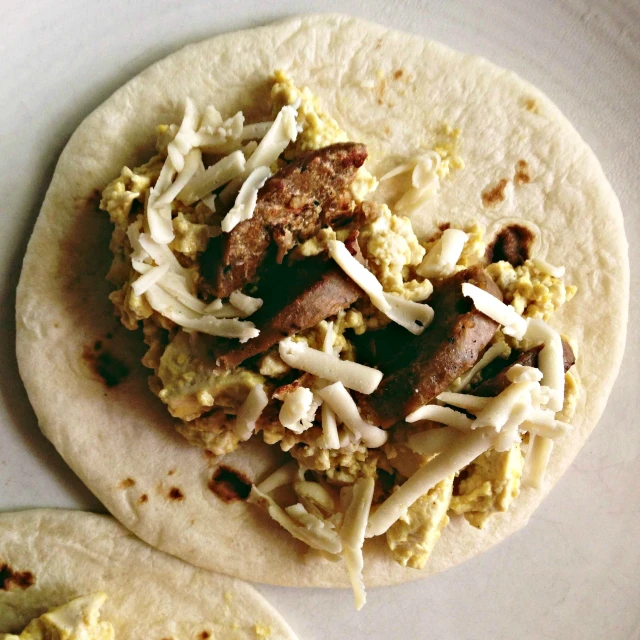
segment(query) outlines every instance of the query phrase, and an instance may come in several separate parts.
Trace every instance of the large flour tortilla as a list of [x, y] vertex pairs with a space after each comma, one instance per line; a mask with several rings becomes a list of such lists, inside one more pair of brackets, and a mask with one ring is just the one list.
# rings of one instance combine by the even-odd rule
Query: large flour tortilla
[[[500, 220], [523, 218], [542, 229], [540, 256], [567, 267], [567, 282], [577, 284], [580, 293], [553, 322], [580, 343], [578, 370], [585, 388], [574, 417], [575, 431], [555, 447], [543, 491], [524, 490], [509, 512], [493, 517], [484, 531], [477, 531], [463, 521], [451, 522], [423, 572], [402, 568], [392, 561], [383, 538], [366, 544], [365, 578], [368, 585], [396, 584], [448, 568], [490, 547], [521, 527], [574, 458], [601, 415], [618, 370], [625, 342], [629, 282], [627, 247], [619, 203], [591, 150], [547, 97], [516, 76], [479, 58], [462, 55], [440, 45], [352, 18], [332, 15], [300, 18], [264, 28], [229, 34], [184, 48], [127, 83], [82, 123], [62, 154], [28, 248], [18, 292], [17, 317], [20, 370], [43, 431], [73, 469], [121, 522], [150, 544], [203, 567], [254, 580], [286, 585], [345, 586], [347, 582], [343, 565], [305, 559], [305, 548], [255, 507], [237, 501], [226, 504], [207, 488], [213, 466], [203, 451], [187, 444], [175, 431], [164, 405], [147, 390], [146, 371], [135, 364], [144, 350], [140, 336], [116, 328], [104, 278], [110, 259], [107, 247], [110, 229], [106, 214], [96, 214], [86, 199], [145, 151], [153, 139], [157, 122], [178, 121], [187, 94], [202, 106], [212, 102], [226, 115], [239, 109], [258, 117], [268, 108], [269, 73], [279, 67], [290, 72], [298, 84], [308, 84], [351, 137], [369, 145], [371, 170], [378, 175], [403, 159], [433, 145], [436, 130], [445, 122], [462, 129], [462, 155], [467, 166], [444, 181], [440, 194], [412, 221], [419, 236], [445, 220], [463, 224], [476, 219], [490, 226]], [[82, 350], [115, 331], [111, 350], [133, 367], [130, 377], [108, 390], [83, 363]], [[277, 451], [255, 443], [225, 462], [255, 481], [277, 465]], [[505, 178], [513, 181], [517, 160], [527, 161], [531, 182], [508, 185], [506, 199], [485, 208], [480, 193]], [[171, 487], [179, 488], [183, 499], [170, 499]]]
[[114, 626], [116, 640], [144, 640], [214, 638], [256, 639], [255, 625], [263, 625], [271, 630], [270, 638], [295, 640], [296, 636], [275, 610], [250, 586], [238, 580], [199, 569], [152, 549], [108, 516], [60, 510], [35, 510], [0, 515], [0, 566], [8, 566], [11, 572], [31, 574], [33, 585], [25, 589], [14, 585], [5, 591], [0, 583], [0, 632], [19, 632], [33, 619], [49, 609], [66, 603], [73, 598], [101, 590], [110, 596], [101, 610], [102, 618]]

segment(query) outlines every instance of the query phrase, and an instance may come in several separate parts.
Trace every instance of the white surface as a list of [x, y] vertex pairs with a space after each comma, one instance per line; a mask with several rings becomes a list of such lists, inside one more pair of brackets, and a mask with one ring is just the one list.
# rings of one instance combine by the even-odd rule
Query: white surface
[[[97, 502], [64, 465], [39, 432], [17, 373], [14, 352], [14, 293], [24, 249], [60, 150], [81, 119], [121, 84], [154, 61], [183, 45], [226, 30], [253, 26], [303, 11], [344, 11], [443, 42], [460, 50], [480, 54], [536, 83], [560, 106], [598, 155], [622, 203], [631, 250], [632, 292], [638, 287], [640, 200], [640, 11], [637, 0], [605, 2], [506, 0], [489, 4], [470, 0], [452, 2], [318, 1], [311, 2], [115, 1], [56, 0], [35, 2], [0, 0], [0, 364], [0, 510], [41, 506], [99, 509]], [[640, 638], [640, 457], [638, 325], [629, 328], [627, 357], [603, 419], [571, 468], [525, 529], [482, 557], [426, 581], [370, 591], [367, 606], [356, 615], [349, 592], [258, 587], [287, 618], [301, 638], [402, 638], [478, 639], [545, 638], [617, 639]], [[639, 301], [632, 295], [630, 319], [637, 323]]]

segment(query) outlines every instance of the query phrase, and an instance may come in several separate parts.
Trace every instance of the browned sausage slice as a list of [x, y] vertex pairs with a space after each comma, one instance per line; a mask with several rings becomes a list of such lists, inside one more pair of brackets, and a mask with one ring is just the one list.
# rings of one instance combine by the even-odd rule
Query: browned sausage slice
[[260, 335], [239, 346], [236, 341], [230, 341], [220, 345], [215, 354], [218, 365], [227, 368], [235, 367], [245, 360], [265, 351], [284, 338], [298, 332], [315, 326], [322, 320], [334, 315], [353, 304], [364, 293], [332, 262], [328, 262], [321, 258], [311, 258], [293, 265], [274, 269], [259, 290], [259, 294], [265, 301], [264, 306], [250, 318], [260, 330]]
[[279, 263], [289, 250], [297, 244], [314, 236], [321, 228], [345, 221], [352, 215], [355, 205], [350, 186], [367, 156], [366, 145], [351, 142], [335, 144], [303, 155], [271, 177], [260, 190], [253, 217], [237, 225], [231, 232], [212, 239], [204, 257], [203, 274], [210, 284], [211, 292], [222, 299], [254, 280], [259, 268], [266, 258], [271, 244], [275, 242]]
[[429, 303], [434, 308], [434, 322], [419, 336], [407, 340], [407, 344], [400, 354], [383, 369], [385, 376], [377, 390], [369, 396], [360, 396], [359, 404], [365, 418], [385, 428], [391, 426], [419, 407], [431, 401], [460, 375], [472, 367], [499, 327], [497, 323], [475, 309], [470, 300], [462, 295], [462, 283], [469, 282], [487, 291], [498, 298], [502, 298], [500, 290], [480, 266], [475, 266], [435, 284]]

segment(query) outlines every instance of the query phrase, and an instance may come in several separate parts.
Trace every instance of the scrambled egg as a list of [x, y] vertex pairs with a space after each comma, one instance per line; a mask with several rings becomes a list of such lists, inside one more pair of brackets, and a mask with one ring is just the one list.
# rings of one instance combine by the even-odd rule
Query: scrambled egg
[[425, 250], [419, 243], [408, 218], [394, 215], [386, 205], [381, 205], [377, 218], [363, 227], [358, 238], [363, 255], [367, 259], [369, 268], [381, 283], [385, 291], [398, 294], [411, 300], [424, 300], [432, 288], [427, 280], [410, 279], [412, 269], [420, 264], [425, 254]]
[[234, 414], [253, 387], [264, 382], [264, 378], [259, 374], [240, 367], [231, 370], [219, 371], [208, 354], [208, 341], [205, 336], [180, 331], [166, 348], [161, 356], [157, 374], [163, 386], [158, 395], [166, 403], [171, 414], [186, 421], [194, 420], [214, 406], [224, 408]]
[[520, 488], [520, 479], [523, 471], [524, 459], [519, 444], [508, 451], [500, 452], [490, 449], [474, 460], [464, 471], [450, 503], [450, 509], [458, 515], [463, 514], [469, 523], [480, 529], [494, 511], [506, 511], [514, 499], [518, 496]]
[[463, 169], [465, 165], [463, 160], [459, 153], [459, 142], [461, 131], [459, 128], [453, 128], [447, 124], [443, 124], [437, 132], [437, 142], [433, 149], [440, 157], [440, 162], [436, 171], [440, 179], [447, 177], [453, 170]]
[[0, 640], [114, 640], [114, 631], [110, 622], [100, 621], [100, 609], [107, 597], [105, 593], [95, 593], [90, 595], [77, 598], [64, 605], [52, 609], [38, 618], [34, 619], [23, 631], [20, 635], [0, 634]]
[[392, 552], [395, 560], [403, 566], [407, 566], [417, 569], [423, 569], [435, 545], [439, 539], [442, 531], [450, 521], [447, 513], [452, 495], [453, 483], [453, 475], [437, 484], [428, 492], [411, 505], [403, 516], [391, 526], [386, 535], [388, 545]]
[[514, 268], [510, 263], [503, 261], [489, 265], [486, 270], [502, 291], [504, 296], [504, 301], [514, 307], [517, 312], [525, 317], [540, 318], [547, 321], [553, 313], [574, 296], [577, 290], [576, 286], [566, 286], [562, 280], [539, 270], [531, 260], [527, 260], [523, 265]]

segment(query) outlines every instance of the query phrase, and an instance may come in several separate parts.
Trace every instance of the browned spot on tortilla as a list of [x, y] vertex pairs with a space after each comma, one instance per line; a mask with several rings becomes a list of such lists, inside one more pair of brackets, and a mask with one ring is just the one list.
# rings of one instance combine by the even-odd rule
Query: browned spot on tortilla
[[118, 486], [118, 488], [123, 489], [132, 488], [135, 484], [135, 480], [129, 477], [120, 482]]
[[538, 106], [537, 101], [533, 98], [526, 98], [523, 103], [526, 110], [527, 110], [533, 113], [538, 113]]
[[[90, 346], [83, 347], [82, 357], [86, 364], [94, 374], [102, 380], [106, 386], [110, 388], [116, 386], [128, 376], [130, 372], [128, 367], [122, 361], [106, 351], [99, 351], [95, 348], [98, 341]], [[99, 347], [102, 348], [102, 343]]]
[[143, 504], [147, 502], [148, 502], [149, 499], [147, 494], [143, 494], [139, 497], [138, 502], [139, 504]]
[[0, 563], [0, 590], [9, 591], [15, 589], [25, 590], [34, 585], [35, 583], [35, 577], [33, 573], [29, 571], [21, 571], [23, 572], [14, 571], [7, 563]]
[[395, 71], [393, 75], [394, 79], [398, 80], [399, 79], [403, 77], [404, 71], [401, 69], [399, 69]]
[[528, 164], [525, 160], [521, 159], [516, 162], [516, 171], [514, 179], [514, 182], [519, 185], [528, 183], [532, 180], [529, 172], [529, 168]]
[[376, 49], [380, 49], [382, 45], [382, 38], [378, 38], [378, 39], [376, 43]]
[[170, 499], [179, 501], [184, 499], [184, 495], [182, 491], [177, 487], [172, 487], [169, 492], [169, 495], [168, 493]]
[[208, 488], [217, 496], [226, 503], [236, 500], [243, 500], [248, 497], [251, 489], [251, 482], [244, 474], [224, 465], [220, 465], [214, 472], [208, 484]]
[[529, 228], [522, 225], [512, 224], [505, 227], [498, 233], [493, 241], [486, 247], [485, 258], [488, 263], [493, 263], [501, 261], [507, 261], [514, 267], [522, 265], [530, 256], [531, 249], [535, 240], [535, 235]]
[[387, 125], [385, 125], [383, 130], [384, 130], [385, 135], [390, 136], [392, 135], [392, 131], [390, 127]]
[[384, 96], [386, 89], [386, 81], [384, 77], [379, 80], [380, 81], [376, 88], [377, 100], [378, 104], [382, 105]]
[[169, 471], [167, 475], [170, 476], [174, 475], [176, 473], [176, 469], [173, 469], [169, 470]]
[[211, 634], [207, 631], [205, 630], [200, 633], [199, 638], [201, 638], [203, 640], [208, 640], [211, 636]]
[[492, 206], [504, 200], [505, 198], [505, 190], [510, 180], [502, 178], [494, 187], [489, 187], [482, 192], [481, 196], [483, 205], [486, 207]]

